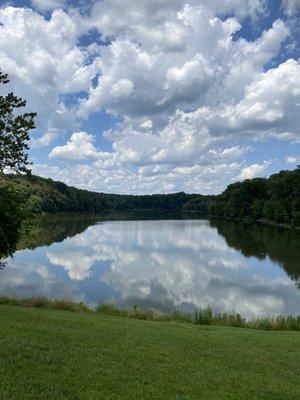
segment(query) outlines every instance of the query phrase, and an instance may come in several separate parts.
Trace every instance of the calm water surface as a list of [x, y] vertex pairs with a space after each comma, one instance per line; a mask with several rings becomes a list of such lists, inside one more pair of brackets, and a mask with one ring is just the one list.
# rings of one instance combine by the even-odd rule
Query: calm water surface
[[97, 221], [91, 217], [66, 216], [62, 217], [45, 217], [38, 220], [26, 229], [18, 245], [19, 249], [0, 273], [0, 295], [30, 296], [43, 295], [49, 298], [70, 298], [82, 300], [92, 305], [105, 301], [112, 301], [122, 307], [138, 306], [147, 309], [169, 311], [177, 308], [188, 311], [209, 305], [219, 312], [238, 312], [245, 316], [285, 314], [300, 314], [300, 233], [253, 224], [245, 224], [237, 222], [198, 220], [193, 219]]

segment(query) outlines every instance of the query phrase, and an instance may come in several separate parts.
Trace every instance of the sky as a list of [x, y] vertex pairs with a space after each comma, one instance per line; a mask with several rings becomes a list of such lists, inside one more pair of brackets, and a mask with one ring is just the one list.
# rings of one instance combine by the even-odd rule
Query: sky
[[30, 157], [34, 174], [55, 179], [80, 188], [109, 193], [140, 194], [180, 192], [211, 194], [220, 193], [230, 183], [259, 176], [268, 176], [283, 169], [294, 169], [300, 162], [300, 49], [299, 32], [300, 0], [122, 0], [0, 0], [0, 68], [9, 74], [11, 82], [0, 89], [5, 92], [12, 91], [27, 100], [27, 110], [37, 112], [36, 129], [31, 132]]

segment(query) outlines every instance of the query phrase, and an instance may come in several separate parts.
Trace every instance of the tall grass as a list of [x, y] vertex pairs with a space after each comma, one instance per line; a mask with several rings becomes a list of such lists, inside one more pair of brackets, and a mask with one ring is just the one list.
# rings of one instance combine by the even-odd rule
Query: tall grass
[[162, 314], [152, 311], [147, 311], [141, 310], [135, 307], [132, 309], [122, 309], [118, 308], [113, 304], [106, 303], [98, 305], [96, 312], [104, 315], [119, 316], [146, 320], [167, 321], [175, 321], [191, 323], [198, 325], [213, 325], [237, 327], [275, 331], [276, 330], [293, 330], [300, 331], [300, 316], [289, 316], [261, 317], [246, 319], [239, 314], [231, 313], [214, 313], [211, 307], [206, 307], [195, 311], [193, 316], [188, 313], [184, 313], [180, 311], [176, 310], [170, 313]]
[[44, 297], [40, 296], [29, 298], [24, 298], [12, 297], [8, 296], [6, 297], [0, 297], [0, 305], [7, 305], [22, 306], [31, 307], [52, 309], [69, 311], [76, 312], [93, 312], [87, 305], [82, 302], [65, 299], [57, 299], [49, 300]]
[[300, 331], [300, 316], [289, 316], [261, 317], [246, 319], [239, 314], [231, 313], [214, 313], [211, 307], [195, 310], [194, 315], [176, 310], [169, 313], [161, 313], [151, 310], [142, 310], [135, 306], [130, 309], [122, 309], [111, 303], [102, 303], [96, 309], [92, 309], [84, 303], [65, 299], [59, 299], [49, 300], [43, 297], [24, 298], [0, 297], [0, 305], [8, 305], [34, 307], [69, 311], [76, 312], [87, 312], [102, 315], [132, 318], [143, 320], [162, 321], [172, 321], [189, 323], [199, 325], [213, 325], [238, 327], [274, 331], [285, 331], [289, 330]]
[[239, 327], [267, 330], [293, 330], [300, 331], [300, 316], [284, 316], [284, 315], [272, 317], [259, 317], [247, 319], [243, 317], [239, 314], [219, 313], [214, 313], [210, 307], [205, 308], [200, 310], [196, 310], [194, 316], [193, 322], [196, 324], [217, 325]]
[[136, 307], [136, 306], [131, 309], [125, 309], [117, 308], [114, 304], [108, 303], [103, 303], [96, 308], [96, 312], [103, 315], [119, 316], [145, 320], [168, 321], [173, 321], [186, 322], [190, 323], [193, 322], [192, 316], [190, 314], [181, 312], [176, 310], [170, 313], [161, 314], [156, 312], [152, 310], [142, 310]]

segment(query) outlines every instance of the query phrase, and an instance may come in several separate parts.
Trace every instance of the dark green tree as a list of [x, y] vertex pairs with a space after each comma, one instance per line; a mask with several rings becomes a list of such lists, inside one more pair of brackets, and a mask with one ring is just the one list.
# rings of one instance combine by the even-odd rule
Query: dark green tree
[[[28, 157], [27, 152], [29, 148], [28, 143], [30, 130], [35, 128], [34, 120], [36, 115], [35, 113], [20, 113], [20, 109], [26, 106], [26, 101], [14, 95], [15, 94], [11, 92], [5, 95], [0, 94], [0, 269], [5, 265], [1, 259], [13, 254], [18, 237], [21, 220], [21, 203], [23, 202], [20, 198], [19, 194], [15, 192], [13, 188], [8, 186], [4, 176], [5, 167], [18, 173], [30, 173]], [[8, 74], [3, 74], [0, 69], [0, 87], [5, 84], [9, 83]]]
[[[30, 173], [28, 157], [27, 152], [29, 148], [28, 144], [30, 131], [35, 128], [34, 118], [35, 120], [36, 113], [19, 113], [19, 109], [26, 106], [26, 101], [14, 95], [15, 94], [11, 92], [5, 95], [0, 95], [0, 173], [2, 173], [5, 168], [11, 169], [18, 173], [23, 172]], [[0, 85], [4, 85], [9, 82], [8, 75], [4, 74], [0, 71]]]

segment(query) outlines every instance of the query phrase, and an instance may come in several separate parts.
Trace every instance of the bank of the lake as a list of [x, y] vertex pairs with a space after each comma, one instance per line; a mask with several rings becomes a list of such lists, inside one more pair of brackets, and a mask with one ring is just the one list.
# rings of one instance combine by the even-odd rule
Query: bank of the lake
[[216, 313], [210, 306], [200, 309], [196, 309], [193, 314], [174, 309], [174, 310], [168, 313], [163, 313], [152, 310], [144, 310], [137, 307], [136, 305], [132, 308], [118, 308], [114, 303], [102, 303], [95, 307], [89, 307], [86, 303], [67, 299], [49, 299], [37, 296], [32, 298], [0, 297], [0, 306], [13, 306], [37, 308], [84, 313], [95, 314], [103, 316], [122, 317], [143, 320], [161, 322], [181, 322], [198, 325], [203, 325], [224, 326], [271, 331], [300, 331], [300, 316], [277, 315], [277, 316], [246, 318], [236, 313]]
[[74, 313], [63, 311], [0, 305], [0, 400], [26, 400], [95, 399], [200, 399], [289, 399], [299, 399], [300, 336], [298, 332], [271, 332], [224, 327], [198, 326], [184, 323], [147, 321], [85, 313]]

